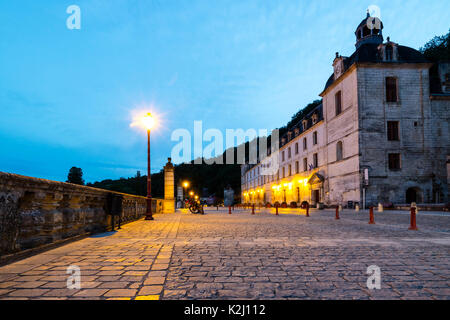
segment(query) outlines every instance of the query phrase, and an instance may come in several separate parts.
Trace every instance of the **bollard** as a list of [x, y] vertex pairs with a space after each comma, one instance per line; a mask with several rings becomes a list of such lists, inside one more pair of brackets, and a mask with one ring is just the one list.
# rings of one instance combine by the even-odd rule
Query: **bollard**
[[229, 214], [233, 214], [231, 212], [231, 206], [229, 206]]
[[280, 215], [278, 213], [278, 205], [274, 206], [276, 207], [276, 215]]
[[341, 219], [339, 217], [339, 206], [337, 206], [336, 209], [336, 214], [335, 219], [337, 220]]
[[373, 207], [372, 205], [370, 208], [370, 213], [369, 211], [370, 215], [370, 219], [369, 224], [375, 224], [374, 220]]
[[411, 211], [410, 224], [409, 230], [418, 230], [417, 226], [416, 225], [416, 209], [415, 207], [411, 207]]
[[218, 207], [219, 208], [217, 204], [216, 209], [216, 211], [218, 211]]
[[232, 209], [234, 212], [234, 205], [232, 205]]
[[309, 205], [307, 202], [306, 207], [306, 217], [309, 217]]
[[252, 215], [256, 214], [255, 213], [255, 206], [253, 203], [252, 210]]

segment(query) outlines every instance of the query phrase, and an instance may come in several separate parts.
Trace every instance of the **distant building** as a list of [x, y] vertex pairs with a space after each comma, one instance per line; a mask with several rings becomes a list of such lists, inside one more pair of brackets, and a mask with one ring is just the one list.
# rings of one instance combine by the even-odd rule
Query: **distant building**
[[383, 24], [378, 28], [368, 28], [369, 13], [356, 29], [356, 51], [349, 57], [343, 57], [337, 53], [333, 62], [333, 72], [320, 95], [324, 101], [280, 139], [280, 151], [267, 157], [278, 157], [279, 171], [272, 175], [262, 175], [261, 164], [242, 166], [242, 201], [255, 203], [296, 202], [308, 201], [313, 204], [320, 202], [326, 205], [346, 204], [350, 201], [368, 205], [380, 203], [437, 203], [448, 202], [448, 160], [450, 153], [449, 117], [450, 113], [450, 62], [432, 64], [417, 50], [397, 44], [388, 38], [385, 43], [382, 34]]

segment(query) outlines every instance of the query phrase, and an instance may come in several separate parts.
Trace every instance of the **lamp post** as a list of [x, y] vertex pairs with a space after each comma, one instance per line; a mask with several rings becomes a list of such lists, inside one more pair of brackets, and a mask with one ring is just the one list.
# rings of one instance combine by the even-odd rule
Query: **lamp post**
[[189, 182], [185, 181], [186, 182], [183, 182], [183, 206], [186, 207], [184, 200], [185, 200], [184, 198], [186, 197], [187, 199], [187, 195], [186, 192], [188, 185], [189, 187]]
[[152, 205], [151, 186], [151, 182], [150, 149], [150, 136], [151, 128], [153, 127], [154, 123], [154, 119], [151, 114], [152, 113], [148, 113], [142, 118], [142, 122], [147, 130], [147, 161], [148, 165], [147, 176], [147, 207], [145, 220], [154, 220], [153, 216], [152, 215]]

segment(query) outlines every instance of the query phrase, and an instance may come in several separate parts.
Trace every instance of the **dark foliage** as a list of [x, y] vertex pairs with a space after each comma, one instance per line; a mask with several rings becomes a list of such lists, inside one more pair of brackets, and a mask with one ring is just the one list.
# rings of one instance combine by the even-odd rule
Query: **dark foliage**
[[450, 29], [449, 32], [445, 35], [440, 36], [436, 36], [424, 45], [424, 47], [420, 48], [419, 51], [422, 52], [427, 59], [433, 62], [444, 61], [450, 61]]
[[67, 182], [70, 183], [81, 185], [84, 185], [84, 180], [82, 179], [83, 173], [81, 168], [73, 167], [69, 170]]

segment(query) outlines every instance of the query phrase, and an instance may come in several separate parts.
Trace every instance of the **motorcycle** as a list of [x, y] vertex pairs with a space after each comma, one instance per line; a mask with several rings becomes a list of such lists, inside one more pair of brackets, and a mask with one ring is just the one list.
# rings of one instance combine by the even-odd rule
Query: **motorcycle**
[[204, 212], [202, 204], [200, 202], [193, 199], [187, 199], [185, 203], [186, 203], [186, 207], [188, 207], [191, 213], [196, 214], [204, 214]]

